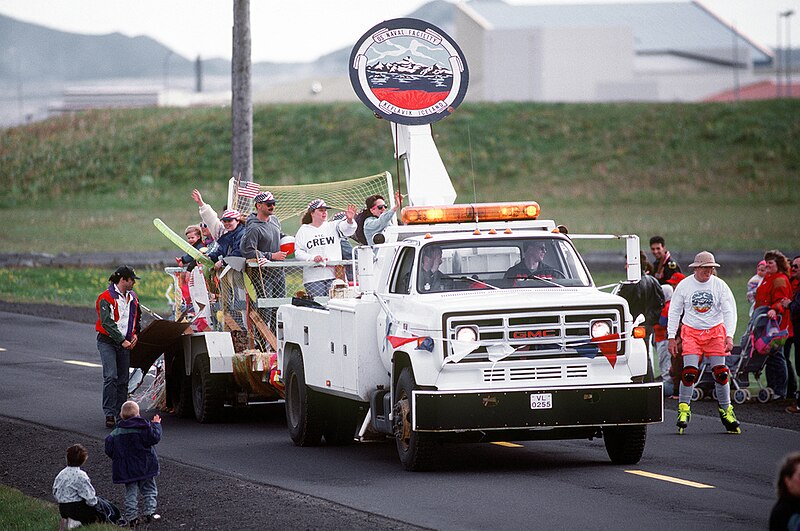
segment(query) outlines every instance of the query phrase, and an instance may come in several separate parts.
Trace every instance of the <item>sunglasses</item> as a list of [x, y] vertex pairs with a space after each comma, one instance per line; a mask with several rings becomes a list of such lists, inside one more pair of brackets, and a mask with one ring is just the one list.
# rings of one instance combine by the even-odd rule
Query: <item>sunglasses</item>
[[379, 210], [384, 210], [388, 207], [385, 205], [376, 205], [375, 208], [377, 208]]

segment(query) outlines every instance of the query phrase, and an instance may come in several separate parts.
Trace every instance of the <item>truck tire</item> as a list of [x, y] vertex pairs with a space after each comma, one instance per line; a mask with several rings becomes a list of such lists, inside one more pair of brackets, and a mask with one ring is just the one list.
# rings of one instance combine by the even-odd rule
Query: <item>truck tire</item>
[[221, 419], [224, 406], [224, 391], [221, 380], [210, 373], [210, 363], [207, 355], [200, 355], [195, 359], [191, 380], [192, 400], [195, 418], [199, 423], [209, 423], [216, 422]]
[[296, 351], [287, 353], [285, 389], [285, 408], [288, 428], [291, 438], [295, 445], [303, 447], [310, 446], [316, 446], [320, 444], [325, 424], [322, 403], [322, 395], [308, 388], [305, 382], [304, 368], [302, 359]]
[[398, 380], [393, 408], [393, 415], [392, 424], [399, 458], [404, 469], [411, 471], [423, 471], [431, 469], [435, 462], [438, 450], [438, 445], [433, 435], [412, 430], [411, 407], [411, 400], [412, 392], [416, 387], [413, 373], [410, 367], [406, 367], [402, 371]]
[[176, 395], [173, 401], [173, 405], [176, 415], [181, 418], [189, 418], [194, 417], [194, 409], [192, 387], [192, 377], [181, 374], [173, 375], [176, 380]]
[[608, 455], [613, 464], [631, 465], [638, 463], [642, 456], [644, 450], [646, 439], [646, 425], [639, 426], [625, 426], [603, 427], [603, 438]]
[[353, 442], [355, 438], [358, 421], [358, 405], [353, 401], [331, 396], [326, 398], [326, 421], [324, 431], [324, 436], [325, 440], [328, 445], [337, 446], [347, 445]]

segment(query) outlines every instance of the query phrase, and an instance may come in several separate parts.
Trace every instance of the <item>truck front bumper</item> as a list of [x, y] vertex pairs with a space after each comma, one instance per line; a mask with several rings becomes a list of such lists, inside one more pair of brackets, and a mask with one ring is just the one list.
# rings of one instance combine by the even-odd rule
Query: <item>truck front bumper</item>
[[662, 422], [663, 416], [663, 396], [661, 383], [579, 387], [561, 387], [545, 389], [491, 390], [462, 392], [452, 391], [448, 392], [420, 390], [413, 391], [412, 410], [413, 430], [429, 432], [457, 432], [491, 430], [536, 429], [642, 424]]

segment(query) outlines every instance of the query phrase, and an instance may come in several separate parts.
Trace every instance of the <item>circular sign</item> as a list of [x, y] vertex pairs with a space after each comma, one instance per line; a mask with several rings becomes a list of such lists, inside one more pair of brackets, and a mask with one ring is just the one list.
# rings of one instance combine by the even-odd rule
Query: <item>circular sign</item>
[[417, 125], [433, 123], [451, 114], [463, 100], [468, 86], [468, 70], [466, 61], [458, 45], [442, 30], [430, 23], [418, 19], [401, 18], [385, 21], [373, 27], [360, 38], [351, 52], [349, 67], [351, 84], [361, 101], [384, 119], [406, 125]]

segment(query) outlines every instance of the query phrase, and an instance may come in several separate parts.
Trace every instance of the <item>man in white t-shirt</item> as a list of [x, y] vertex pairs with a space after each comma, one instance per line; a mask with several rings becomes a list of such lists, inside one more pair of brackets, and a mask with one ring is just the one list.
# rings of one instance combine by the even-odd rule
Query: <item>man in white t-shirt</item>
[[327, 221], [329, 208], [323, 200], [317, 198], [309, 204], [308, 209], [302, 220], [302, 224], [295, 237], [295, 258], [314, 263], [314, 266], [303, 268], [303, 282], [307, 294], [313, 296], [326, 296], [335, 277], [335, 270], [333, 266], [326, 265], [328, 261], [342, 261], [340, 240], [354, 234], [356, 229], [354, 218], [356, 211], [355, 205], [349, 205], [345, 213], [345, 218], [335, 223]]
[[682, 343], [683, 369], [681, 373], [677, 426], [679, 433], [683, 433], [691, 417], [689, 405], [694, 387], [698, 377], [700, 360], [704, 357], [713, 374], [719, 405], [720, 417], [728, 433], [742, 433], [730, 402], [730, 372], [725, 362], [725, 358], [733, 348], [733, 337], [737, 323], [736, 302], [730, 289], [724, 281], [714, 275], [715, 268], [720, 266], [715, 260], [712, 253], [704, 251], [697, 254], [694, 262], [688, 266], [695, 272], [681, 281], [676, 287], [672, 296], [668, 320], [668, 350], [673, 356], [678, 354], [677, 335], [679, 325]]

